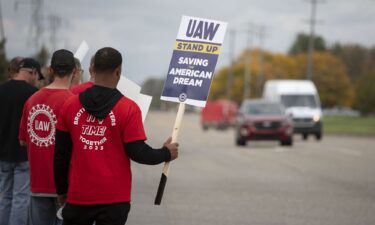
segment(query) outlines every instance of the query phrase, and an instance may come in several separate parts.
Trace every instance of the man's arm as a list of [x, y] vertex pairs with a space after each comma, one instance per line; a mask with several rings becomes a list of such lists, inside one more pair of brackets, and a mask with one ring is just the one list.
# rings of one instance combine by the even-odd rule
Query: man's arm
[[177, 158], [178, 154], [178, 143], [172, 143], [169, 138], [162, 148], [158, 149], [154, 149], [145, 143], [143, 140], [126, 143], [124, 145], [126, 152], [130, 159], [139, 163], [144, 164], [151, 165], [155, 165], [164, 162], [173, 160]]
[[70, 134], [66, 132], [56, 129], [56, 136], [54, 156], [54, 177], [57, 194], [60, 196], [66, 194], [68, 190], [68, 181], [69, 167], [71, 158], [72, 148], [72, 142]]

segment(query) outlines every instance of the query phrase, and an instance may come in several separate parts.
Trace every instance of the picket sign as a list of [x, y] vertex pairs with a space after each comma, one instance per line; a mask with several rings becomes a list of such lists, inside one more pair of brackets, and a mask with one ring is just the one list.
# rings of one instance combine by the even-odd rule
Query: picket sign
[[[142, 115], [142, 122], [144, 122], [148, 113], [151, 104], [152, 98], [152, 96], [141, 94], [141, 87], [134, 82], [127, 78], [123, 76], [121, 76], [119, 82], [117, 86], [117, 88], [122, 94], [135, 102], [139, 107], [141, 111]], [[74, 55], [75, 58], [79, 59], [80, 63], [82, 61], [86, 55], [89, 49], [88, 43], [84, 40], [83, 40], [76, 51]], [[89, 80], [89, 76], [84, 74], [83, 81], [87, 81]]]
[[[79, 46], [77, 50], [73, 56], [79, 60], [81, 64], [89, 49], [89, 47], [86, 41], [84, 39]], [[88, 81], [89, 79], [89, 77], [87, 73], [84, 73], [82, 76], [81, 80], [84, 82]]]
[[[161, 97], [162, 100], [170, 101], [179, 103], [179, 107], [176, 118], [172, 134], [172, 143], [177, 142], [179, 132], [185, 110], [185, 104], [201, 107], [205, 107], [211, 83], [226, 31], [227, 23], [218, 21], [186, 16], [182, 16], [182, 18], [175, 45]], [[154, 204], [160, 205], [168, 176], [171, 163], [167, 162], [164, 165]]]
[[117, 88], [122, 94], [135, 102], [139, 107], [141, 111], [142, 115], [142, 122], [144, 122], [148, 113], [150, 105], [152, 100], [152, 96], [146, 95], [140, 93], [141, 89], [141, 87], [134, 82], [127, 78], [123, 76], [121, 76], [119, 82], [117, 86]]

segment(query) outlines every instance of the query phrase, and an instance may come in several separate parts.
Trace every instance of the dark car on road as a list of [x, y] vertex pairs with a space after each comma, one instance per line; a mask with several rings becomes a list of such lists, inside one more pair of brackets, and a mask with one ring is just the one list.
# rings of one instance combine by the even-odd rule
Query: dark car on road
[[279, 103], [269, 102], [261, 100], [245, 100], [242, 104], [236, 120], [236, 145], [246, 145], [249, 140], [279, 140], [280, 145], [291, 146], [293, 143], [293, 128], [291, 120], [286, 114], [283, 106]]

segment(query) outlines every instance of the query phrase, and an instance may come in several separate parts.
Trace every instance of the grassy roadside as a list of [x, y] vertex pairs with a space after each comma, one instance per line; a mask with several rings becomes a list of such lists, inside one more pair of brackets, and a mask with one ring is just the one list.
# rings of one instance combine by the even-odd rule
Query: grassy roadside
[[375, 136], [375, 117], [360, 117], [338, 116], [324, 116], [323, 121], [324, 127], [324, 131], [325, 133], [334, 134], [341, 134], [356, 135]]

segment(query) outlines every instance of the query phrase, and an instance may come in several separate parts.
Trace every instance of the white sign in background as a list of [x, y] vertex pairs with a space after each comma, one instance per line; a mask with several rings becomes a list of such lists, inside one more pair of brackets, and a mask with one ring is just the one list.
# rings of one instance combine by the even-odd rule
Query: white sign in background
[[[135, 102], [139, 107], [142, 113], [142, 122], [144, 122], [148, 113], [150, 105], [152, 100], [152, 96], [145, 95], [140, 93], [141, 89], [141, 87], [134, 82], [128, 79], [123, 76], [121, 76], [117, 88], [122, 94]], [[81, 63], [82, 61], [86, 55], [89, 49], [89, 47], [85, 40], [83, 40], [80, 45], [75, 54], [74, 53], [74, 57], [78, 59], [79, 59]], [[88, 81], [88, 76], [87, 74], [84, 78], [85, 81]]]
[[122, 94], [135, 102], [139, 107], [142, 113], [142, 121], [144, 122], [146, 118], [152, 100], [152, 96], [145, 95], [140, 93], [141, 89], [141, 87], [134, 82], [130, 80], [123, 76], [121, 76], [117, 88]]

